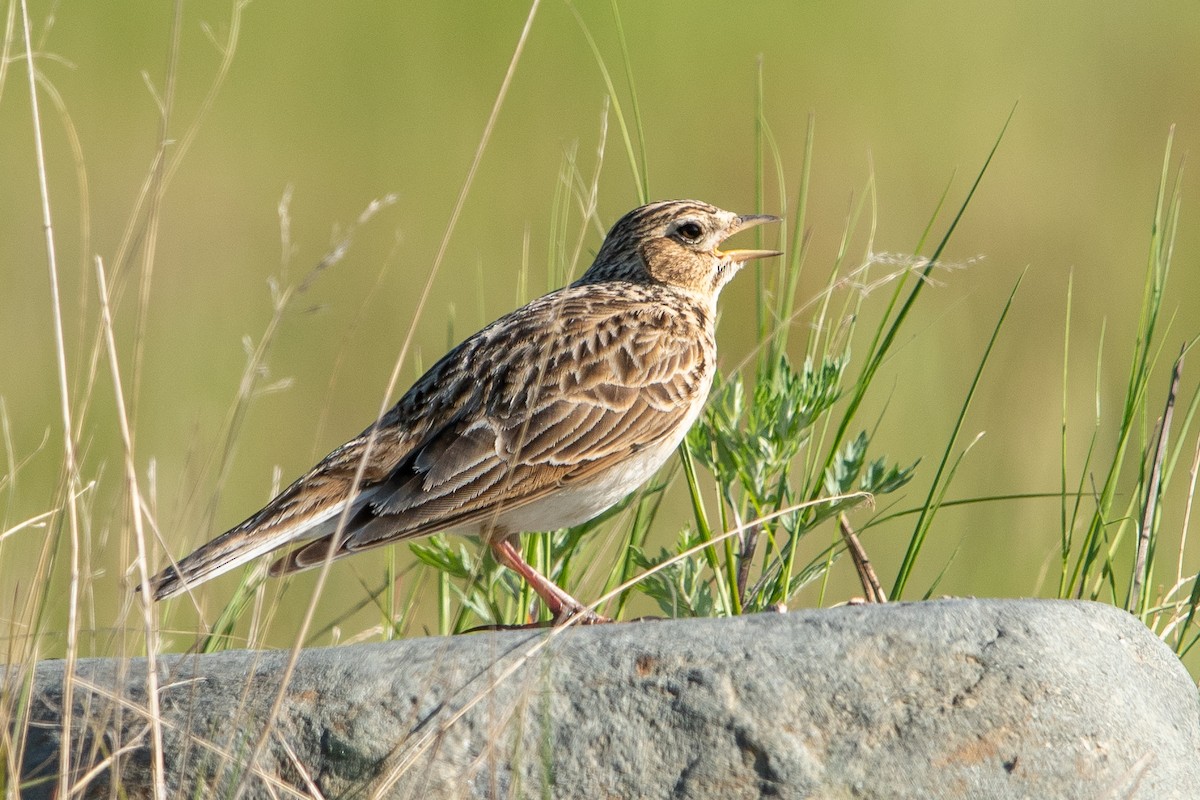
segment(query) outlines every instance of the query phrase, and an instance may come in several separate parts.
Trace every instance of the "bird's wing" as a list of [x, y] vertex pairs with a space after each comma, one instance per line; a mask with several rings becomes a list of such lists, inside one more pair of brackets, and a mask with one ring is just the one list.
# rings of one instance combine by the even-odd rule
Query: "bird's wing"
[[[525, 333], [474, 353], [476, 373], [488, 376], [482, 392], [456, 417], [432, 432], [408, 454], [386, 479], [371, 485], [371, 493], [337, 541], [334, 559], [393, 541], [474, 525], [484, 526], [502, 513], [532, 503], [570, 483], [583, 484], [642, 449], [669, 439], [692, 411], [698, 395], [707, 392], [711, 376], [710, 335], [704, 325], [680, 319], [674, 310], [638, 304], [615, 313], [609, 304], [602, 315], [587, 306], [564, 308]], [[332, 534], [301, 547], [272, 566], [272, 574], [288, 573], [321, 564], [334, 544]]]

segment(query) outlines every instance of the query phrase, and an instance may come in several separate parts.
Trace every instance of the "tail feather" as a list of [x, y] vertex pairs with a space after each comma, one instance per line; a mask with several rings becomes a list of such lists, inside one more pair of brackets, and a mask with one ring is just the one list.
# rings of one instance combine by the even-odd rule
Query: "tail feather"
[[150, 589], [154, 600], [162, 600], [179, 595], [193, 587], [241, 566], [263, 555], [297, 541], [323, 537], [333, 532], [340, 517], [344, 503], [338, 503], [323, 510], [319, 516], [271, 528], [260, 524], [258, 515], [212, 540], [177, 562], [167, 567], [150, 579]]
[[[291, 551], [271, 564], [269, 571], [270, 577], [278, 577], [291, 574], [320, 566], [329, 556], [329, 551], [334, 544], [333, 537], [327, 537], [306, 544]], [[351, 553], [340, 548], [334, 552], [331, 558], [335, 560]]]
[[294, 537], [294, 531], [286, 530], [268, 538], [257, 535], [249, 538], [246, 532], [235, 528], [200, 548], [175, 564], [169, 566], [150, 579], [150, 587], [154, 600], [161, 600], [178, 595], [190, 588], [241, 566], [264, 554], [284, 545]]

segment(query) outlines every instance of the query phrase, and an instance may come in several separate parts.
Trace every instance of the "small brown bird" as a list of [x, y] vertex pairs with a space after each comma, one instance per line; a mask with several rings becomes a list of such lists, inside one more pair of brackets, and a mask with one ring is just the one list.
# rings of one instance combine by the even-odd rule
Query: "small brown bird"
[[[765, 215], [739, 216], [698, 201], [680, 200], [647, 204], [628, 213], [612, 227], [591, 267], [576, 283], [542, 297], [492, 323], [444, 355], [388, 412], [359, 435], [331, 453], [251, 517], [150, 579], [154, 599], [168, 598], [280, 547], [301, 544], [271, 565], [271, 575], [285, 575], [370, 548], [445, 531], [480, 534], [500, 562], [522, 576], [544, 602], [558, 624], [578, 616], [580, 622], [605, 622], [529, 565], [521, 556], [518, 533], [567, 527], [589, 520], [625, 497], [653, 475], [678, 446], [704, 406], [716, 368], [714, 322], [718, 293], [747, 260], [780, 255], [772, 250], [719, 250], [720, 243], [735, 233], [779, 218]], [[363, 474], [355, 492], [354, 481], [361, 464]]]

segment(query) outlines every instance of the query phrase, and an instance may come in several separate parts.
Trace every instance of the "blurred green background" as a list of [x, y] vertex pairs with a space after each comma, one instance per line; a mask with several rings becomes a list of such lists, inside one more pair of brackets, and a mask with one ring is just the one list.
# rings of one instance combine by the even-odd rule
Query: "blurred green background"
[[[92, 257], [98, 254], [123, 287], [115, 312], [126, 388], [135, 413], [137, 469], [151, 484], [162, 539], [177, 558], [268, 500], [275, 468], [285, 483], [374, 418], [529, 8], [522, 3], [286, 3], [258, 0], [245, 7], [230, 71], [163, 197], [149, 282], [144, 282], [145, 229], [136, 227], [129, 261], [113, 263], [156, 150], [173, 24], [170, 4], [31, 3], [38, 69], [60, 97], [82, 150], [85, 196], [65, 123], [44, 88], [40, 97], [64, 303], [69, 376], [77, 405], [87, 393], [98, 309]], [[1140, 302], [1157, 183], [1169, 128], [1176, 124], [1175, 155], [1187, 156], [1200, 142], [1200, 7], [1189, 0], [1157, 3], [619, 3], [645, 129], [651, 197], [695, 197], [744, 213], [755, 209], [755, 88], [761, 58], [767, 119], [782, 155], [788, 202], [795, 200], [810, 113], [816, 130], [809, 212], [812, 243], [799, 303], [819, 293], [840, 244], [847, 215], [874, 173], [879, 202], [874, 251], [910, 255], [948, 183], [951, 207], [960, 203], [1015, 102], [1014, 120], [944, 259], [970, 265], [939, 275], [878, 384], [886, 389], [863, 419], [884, 415], [872, 448], [902, 463], [926, 458], [899, 507], [918, 505], [1000, 309], [1021, 272], [1029, 271], [968, 420], [963, 444], [982, 431], [950, 491], [953, 498], [1056, 491], [1060, 485], [1063, 346], [1068, 276], [1073, 273], [1068, 469], [1078, 471], [1101, 405], [1100, 450], [1110, 451]], [[547, 288], [552, 213], [565, 151], [575, 147], [585, 177], [594, 169], [607, 89], [575, 12], [593, 35], [629, 112], [621, 52], [610, 5], [546, 0], [538, 9], [508, 97], [417, 329], [401, 390], [449, 344]], [[0, 531], [55, 506], [62, 461], [61, 420], [26, 71], [14, 60], [0, 88], [0, 385], [8, 423], [0, 474]], [[938, 593], [1013, 596], [1052, 593], [1060, 505], [1052, 500], [971, 504], [942, 512], [912, 584], [927, 587], [949, 562]], [[131, 542], [123, 507], [121, 450], [107, 365], [101, 361], [80, 435], [89, 519], [85, 606], [99, 653], [127, 597]], [[244, 423], [223, 489], [210, 467], [246, 361], [243, 337], [259, 340], [272, 315], [269, 280], [282, 271], [278, 204], [291, 186], [289, 282], [300, 280], [372, 199], [394, 192], [398, 200], [359, 230], [345, 259], [322, 275], [285, 316], [269, 358], [270, 380], [291, 379], [288, 388], [256, 398]], [[227, 1], [184, 4], [167, 156], [171, 158], [202, 107], [222, 55], [207, 36], [226, 42], [232, 16]], [[1184, 212], [1169, 289], [1166, 353], [1200, 330], [1200, 182], [1184, 172]], [[0, 628], [18, 618], [49, 527], [17, 531], [0, 543]], [[597, 210], [606, 227], [639, 199], [611, 112]], [[724, 366], [736, 365], [753, 347], [753, 281], [743, 278], [725, 292], [719, 337]], [[337, 566], [320, 619], [337, 619], [362, 596], [355, 575], [377, 584], [383, 559], [367, 556]], [[865, 544], [889, 584], [912, 519], [871, 530]], [[53, 572], [50, 633], [65, 620], [65, 560]], [[677, 491], [660, 525], [663, 543], [691, 518]], [[233, 586], [229, 577], [200, 590], [210, 622]], [[860, 593], [849, 565], [839, 565], [832, 603]], [[285, 644], [295, 623], [280, 618], [264, 641]], [[865, 222], [853, 239], [852, 264], [865, 258]], [[781, 211], [772, 166], [765, 211]], [[184, 601], [170, 622], [194, 630]], [[147, 285], [145, 326], [139, 330], [139, 285]], [[585, 238], [585, 258], [600, 244], [594, 229]], [[1174, 554], [1162, 553], [1165, 578], [1174, 575]], [[291, 588], [298, 609], [306, 583]], [[809, 331], [802, 317], [792, 342]]]

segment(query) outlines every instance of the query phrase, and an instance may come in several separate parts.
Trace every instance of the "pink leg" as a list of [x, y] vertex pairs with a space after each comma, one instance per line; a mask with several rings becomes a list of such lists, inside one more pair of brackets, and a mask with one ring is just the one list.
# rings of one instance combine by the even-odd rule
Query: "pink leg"
[[559, 587], [541, 574], [524, 560], [521, 554], [518, 535], [511, 534], [503, 538], [496, 538], [491, 541], [491, 547], [499, 563], [519, 574], [546, 605], [553, 617], [553, 625], [563, 624], [570, 620], [578, 618], [576, 624], [598, 624], [612, 621], [589, 610]]

